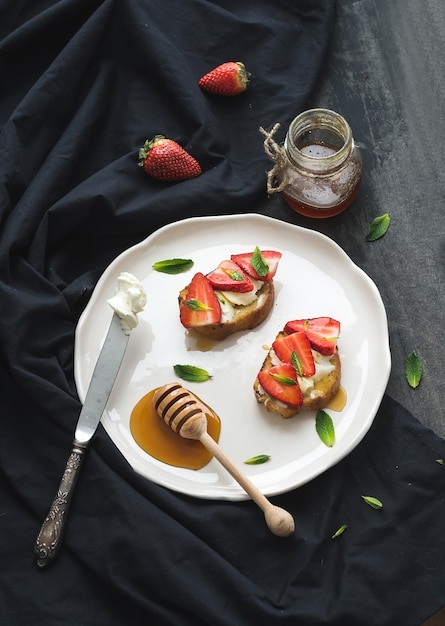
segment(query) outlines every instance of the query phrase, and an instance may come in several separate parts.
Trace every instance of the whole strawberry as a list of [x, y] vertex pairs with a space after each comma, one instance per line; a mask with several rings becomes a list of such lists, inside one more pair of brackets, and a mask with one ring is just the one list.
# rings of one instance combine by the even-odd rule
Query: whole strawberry
[[250, 74], [246, 69], [242, 62], [227, 62], [218, 66], [202, 77], [198, 82], [199, 87], [206, 92], [217, 95], [230, 96], [235, 96], [244, 92], [249, 84]]
[[162, 181], [179, 181], [197, 177], [201, 172], [201, 168], [198, 162], [185, 150], [176, 142], [161, 135], [156, 135], [153, 139], [147, 140], [139, 151], [139, 164], [149, 176]]

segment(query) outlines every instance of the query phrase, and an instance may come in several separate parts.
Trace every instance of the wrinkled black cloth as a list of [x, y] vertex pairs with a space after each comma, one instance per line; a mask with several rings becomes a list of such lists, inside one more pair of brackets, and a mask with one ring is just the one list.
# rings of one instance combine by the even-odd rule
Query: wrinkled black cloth
[[[304, 487], [272, 499], [296, 517], [296, 534], [286, 540], [271, 535], [254, 503], [199, 500], [169, 491], [135, 474], [100, 427], [88, 454], [76, 490], [62, 552], [47, 570], [36, 569], [32, 546], [57, 489], [69, 452], [80, 407], [73, 376], [74, 330], [100, 275], [115, 256], [167, 223], [191, 216], [268, 211], [264, 172], [270, 168], [258, 129], [280, 121], [285, 127], [306, 105], [328, 54], [336, 2], [327, 0], [233, 1], [76, 0], [0, 2], [0, 65], [2, 89], [0, 101], [0, 327], [1, 357], [0, 474], [0, 620], [7, 626], [107, 625], [244, 626], [256, 623], [300, 625], [416, 625], [441, 606], [445, 586], [443, 529], [445, 481], [445, 443], [389, 397], [385, 397], [369, 434], [346, 459]], [[155, 133], [170, 136], [191, 152], [203, 167], [201, 177], [169, 185], [149, 179], [137, 164], [138, 148]], [[218, 98], [201, 93], [196, 80], [212, 67], [227, 60], [243, 60], [253, 77], [248, 92], [236, 98]], [[375, 511], [362, 500], [362, 494], [380, 498], [384, 508]], [[343, 523], [349, 527], [336, 540], [331, 537]]]

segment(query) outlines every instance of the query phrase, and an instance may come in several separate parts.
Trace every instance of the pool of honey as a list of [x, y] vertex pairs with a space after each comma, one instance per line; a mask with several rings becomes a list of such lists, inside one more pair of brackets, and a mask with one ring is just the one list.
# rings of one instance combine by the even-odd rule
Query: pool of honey
[[[133, 409], [130, 419], [130, 431], [137, 444], [146, 452], [158, 460], [173, 466], [196, 470], [205, 466], [212, 458], [211, 453], [198, 441], [183, 438], [166, 425], [155, 409], [153, 403], [154, 389], [141, 398]], [[195, 396], [202, 407], [207, 419], [207, 432], [217, 443], [220, 435], [221, 425], [219, 417], [208, 406]]]
[[[142, 449], [153, 457], [160, 461], [173, 466], [196, 470], [205, 466], [212, 458], [211, 453], [198, 441], [183, 438], [172, 430], [162, 419], [154, 408], [153, 398], [156, 388], [143, 396], [135, 406], [130, 416], [130, 431], [135, 441]], [[218, 443], [221, 427], [220, 418], [208, 406], [195, 396], [202, 407], [207, 419], [207, 432]], [[337, 393], [325, 408], [340, 412], [344, 408], [347, 398], [344, 388], [340, 387]]]

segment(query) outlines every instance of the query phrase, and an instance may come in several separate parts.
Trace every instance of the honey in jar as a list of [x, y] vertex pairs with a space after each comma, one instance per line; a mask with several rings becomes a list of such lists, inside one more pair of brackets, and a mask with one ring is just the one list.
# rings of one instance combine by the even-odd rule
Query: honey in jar
[[273, 170], [269, 174], [268, 193], [280, 191], [284, 200], [295, 211], [307, 217], [316, 218], [325, 218], [337, 215], [349, 207], [358, 194], [362, 176], [362, 160], [360, 152], [353, 139], [351, 128], [344, 118], [336, 112], [325, 109], [311, 109], [300, 114], [290, 124], [283, 147], [279, 146], [272, 140], [272, 135], [262, 131], [266, 136], [265, 147], [266, 151], [275, 162]]

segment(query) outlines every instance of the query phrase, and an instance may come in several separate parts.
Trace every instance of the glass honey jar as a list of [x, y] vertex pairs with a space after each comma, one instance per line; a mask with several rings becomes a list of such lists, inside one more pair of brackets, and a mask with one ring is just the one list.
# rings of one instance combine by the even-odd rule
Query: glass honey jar
[[358, 194], [362, 175], [362, 160], [360, 152], [353, 139], [351, 128], [344, 118], [336, 112], [326, 109], [312, 109], [301, 113], [292, 121], [287, 132], [283, 146], [278, 146], [272, 138], [279, 125], [275, 125], [270, 134], [260, 129], [266, 137], [264, 144], [266, 152], [275, 163], [274, 168], [268, 173], [268, 193], [281, 192], [284, 199], [291, 208], [300, 214], [313, 218], [325, 218], [337, 215], [348, 208]]

